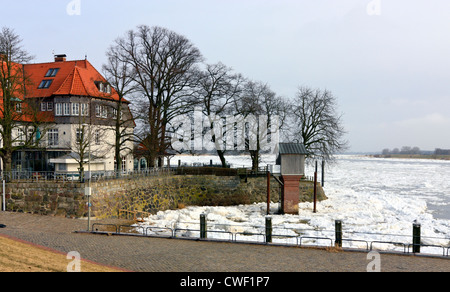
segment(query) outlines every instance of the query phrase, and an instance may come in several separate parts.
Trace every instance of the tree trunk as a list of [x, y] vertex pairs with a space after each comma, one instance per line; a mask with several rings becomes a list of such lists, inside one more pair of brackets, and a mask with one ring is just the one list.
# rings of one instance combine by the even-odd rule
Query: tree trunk
[[224, 156], [225, 151], [224, 151], [217, 149], [217, 153], [221, 161], [222, 166], [223, 168], [227, 168], [226, 160]]
[[3, 159], [3, 168], [5, 172], [11, 172], [12, 170], [12, 152], [10, 151], [5, 151], [5, 153]]
[[252, 171], [256, 173], [258, 172], [259, 166], [259, 150], [249, 150], [252, 161]]

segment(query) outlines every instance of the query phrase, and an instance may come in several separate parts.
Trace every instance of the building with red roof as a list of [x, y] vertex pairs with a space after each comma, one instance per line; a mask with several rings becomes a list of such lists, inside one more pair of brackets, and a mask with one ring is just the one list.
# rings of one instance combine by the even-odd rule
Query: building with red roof
[[[53, 62], [32, 64], [13, 64], [23, 72], [23, 86], [17, 89], [22, 92], [16, 96], [20, 99], [30, 101], [22, 104], [36, 104], [37, 110], [34, 116], [20, 115], [20, 123], [31, 123], [33, 118], [39, 120], [44, 126], [38, 131], [41, 136], [39, 147], [13, 152], [13, 170], [75, 172], [79, 170], [80, 153], [86, 165], [83, 169], [88, 170], [88, 164], [92, 171], [113, 171], [116, 160], [114, 156], [114, 122], [118, 114], [126, 122], [126, 131], [132, 131], [135, 127], [129, 107], [129, 101], [120, 98], [117, 92], [87, 59], [68, 61], [66, 55], [56, 55]], [[133, 170], [133, 155], [130, 151], [124, 152], [122, 158], [122, 170]], [[90, 143], [89, 150], [82, 148]], [[123, 108], [117, 108], [120, 100]], [[2, 107], [2, 98], [0, 98], [0, 107]], [[134, 148], [130, 144], [129, 149]], [[85, 138], [86, 142], [80, 140]]]

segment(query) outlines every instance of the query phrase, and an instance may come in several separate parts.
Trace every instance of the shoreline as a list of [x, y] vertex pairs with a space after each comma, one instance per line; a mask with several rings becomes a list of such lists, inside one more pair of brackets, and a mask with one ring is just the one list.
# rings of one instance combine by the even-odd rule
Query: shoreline
[[437, 155], [431, 154], [433, 155], [413, 154], [390, 154], [386, 155], [380, 154], [373, 154], [371, 155], [365, 155], [368, 157], [379, 158], [383, 158], [388, 159], [386, 158], [405, 159], [419, 159], [438, 160], [442, 160], [449, 161], [450, 159], [450, 155]]

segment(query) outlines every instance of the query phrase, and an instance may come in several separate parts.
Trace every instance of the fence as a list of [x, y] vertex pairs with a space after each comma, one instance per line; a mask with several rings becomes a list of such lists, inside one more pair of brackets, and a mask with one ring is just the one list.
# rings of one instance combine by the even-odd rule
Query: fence
[[[130, 178], [161, 175], [205, 175], [228, 176], [255, 177], [267, 176], [268, 166], [264, 167], [259, 167], [257, 171], [245, 167], [239, 168], [224, 168], [220, 165], [205, 164], [199, 163], [194, 163], [188, 167], [187, 163], [173, 167], [152, 168], [130, 171], [92, 171], [90, 172], [85, 170], [83, 175], [78, 171], [73, 172], [61, 171], [8, 171], [0, 171], [1, 180], [9, 182], [43, 182], [47, 181], [68, 182], [84, 182], [90, 179], [94, 182], [105, 180], [119, 179], [125, 177]], [[302, 180], [312, 181], [315, 179], [310, 176], [304, 176]]]
[[71, 172], [49, 171], [14, 171], [8, 172], [4, 171], [0, 172], [1, 180], [4, 180], [8, 182], [43, 182], [47, 181], [68, 182], [87, 182], [90, 178], [92, 182], [96, 182], [104, 180], [109, 180], [123, 178], [132, 178], [162, 175], [167, 175], [175, 173], [175, 170], [170, 168], [153, 168], [144, 170], [123, 172], [109, 171], [99, 171], [91, 172], [90, 176], [88, 170], [84, 172], [84, 181], [82, 176], [80, 176], [80, 172]]
[[[180, 238], [202, 240], [267, 244], [289, 246], [335, 248], [367, 251], [378, 250], [411, 254], [422, 254], [424, 247], [428, 249], [425, 254], [449, 258], [450, 246], [450, 238], [421, 237], [421, 227], [417, 224], [413, 224], [411, 236], [406, 235], [356, 232], [344, 229], [342, 221], [335, 221], [335, 230], [321, 230], [288, 228], [273, 226], [271, 217], [266, 217], [265, 226], [250, 226], [222, 224], [213, 223], [213, 228], [209, 227], [205, 215], [201, 213], [199, 222], [175, 222], [168, 226], [124, 225], [115, 228], [115, 233], [125, 235], [137, 235], [147, 237]], [[96, 224], [93, 228], [93, 233], [112, 232], [103, 230], [110, 225]], [[423, 241], [432, 239], [447, 241], [447, 244], [427, 244]], [[403, 238], [403, 240], [391, 239], [394, 237]], [[120, 232], [125, 228], [132, 231]], [[349, 243], [356, 243], [356, 247], [352, 245], [348, 246]], [[370, 239], [361, 237], [373, 237]]]
[[92, 182], [96, 182], [104, 180], [108, 180], [124, 178], [134, 178], [150, 176], [167, 175], [206, 175], [229, 176], [237, 176], [237, 175], [250, 177], [255, 176], [261, 176], [266, 175], [265, 169], [261, 169], [256, 172], [244, 168], [242, 169], [236, 169], [213, 167], [204, 166], [200, 167], [187, 167], [184, 166], [180, 167], [151, 168], [142, 170], [115, 172], [117, 171], [92, 171], [90, 176], [87, 170], [84, 173], [84, 179], [80, 172], [42, 171], [12, 171], [8, 172], [4, 171], [0, 171], [1, 180], [4, 180], [8, 182], [43, 182], [47, 181], [68, 182], [87, 182], [90, 177]]

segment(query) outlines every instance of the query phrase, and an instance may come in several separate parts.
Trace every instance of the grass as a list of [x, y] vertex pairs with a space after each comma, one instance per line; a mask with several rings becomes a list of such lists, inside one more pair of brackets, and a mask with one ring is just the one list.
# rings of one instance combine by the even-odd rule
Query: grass
[[[0, 272], [66, 272], [73, 261], [72, 257], [69, 260], [65, 254], [53, 251], [34, 245], [0, 236]], [[81, 259], [79, 267], [80, 267], [80, 272], [118, 272], [121, 270], [97, 264]]]

